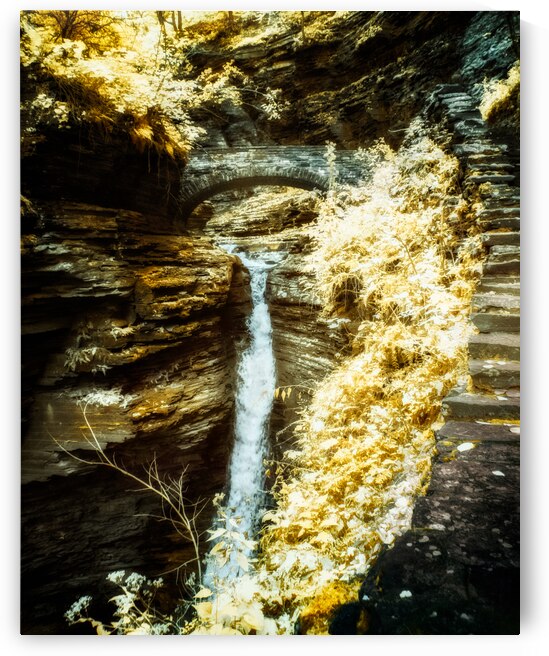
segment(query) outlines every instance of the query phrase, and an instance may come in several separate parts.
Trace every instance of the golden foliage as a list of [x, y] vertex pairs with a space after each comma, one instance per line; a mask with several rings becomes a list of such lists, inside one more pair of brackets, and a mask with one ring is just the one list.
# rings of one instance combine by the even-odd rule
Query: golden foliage
[[518, 128], [519, 122], [520, 88], [520, 61], [517, 60], [509, 70], [505, 79], [501, 80], [493, 80], [485, 82], [483, 93], [479, 109], [484, 120], [493, 122], [507, 115], [513, 118]]
[[[173, 98], [174, 81], [168, 70], [160, 71], [152, 63], [151, 45], [142, 33], [141, 48], [122, 47], [131, 32], [135, 41], [138, 37], [139, 23], [133, 31], [117, 12], [60, 12], [28, 12], [22, 14], [21, 61], [25, 75], [34, 88], [34, 95], [23, 104], [23, 143], [36, 140], [36, 133], [45, 126], [67, 130], [76, 125], [85, 125], [104, 139], [115, 130], [127, 133], [140, 148], [150, 148], [174, 158], [184, 159], [199, 131], [192, 126], [185, 112], [178, 108]], [[55, 17], [74, 13], [78, 15], [71, 30], [63, 30]], [[96, 23], [104, 24], [103, 29], [98, 29]]]
[[305, 607], [300, 616], [300, 625], [301, 633], [305, 634], [328, 635], [328, 627], [335, 610], [342, 605], [346, 603], [356, 601], [361, 582], [345, 583], [338, 581], [334, 581], [323, 587], [312, 601]]
[[21, 61], [23, 68], [23, 83], [28, 82], [22, 105], [22, 156], [30, 155], [49, 127], [68, 130], [75, 126], [85, 126], [104, 139], [116, 130], [128, 135], [140, 149], [149, 149], [176, 159], [186, 159], [191, 148], [204, 132], [190, 116], [197, 110], [213, 111], [227, 101], [236, 106], [245, 102], [268, 120], [276, 120], [287, 107], [280, 90], [254, 84], [231, 62], [217, 69], [208, 69], [195, 77], [190, 55], [203, 45], [213, 42], [227, 49], [263, 42], [271, 37], [292, 32], [296, 39], [319, 40], [333, 37], [335, 25], [345, 12], [203, 12], [45, 10], [21, 12]]
[[234, 12], [218, 11], [216, 12], [185, 12], [186, 22], [183, 31], [183, 35], [198, 44], [205, 45], [214, 43], [227, 49], [232, 49], [263, 44], [273, 38], [293, 33], [297, 41], [325, 43], [336, 38], [338, 24], [350, 12], [318, 11], [240, 11]]
[[317, 272], [318, 290], [328, 313], [348, 317], [360, 322], [353, 341], [353, 354], [319, 386], [298, 428], [298, 450], [287, 453], [287, 465], [293, 474], [280, 482], [276, 492], [277, 510], [268, 514], [260, 564], [275, 577], [290, 579], [293, 601], [306, 604], [327, 581], [344, 580], [365, 572], [383, 544], [389, 544], [409, 525], [414, 499], [427, 483], [433, 444], [431, 425], [437, 417], [444, 394], [451, 388], [464, 361], [464, 349], [469, 331], [468, 310], [476, 267], [469, 255], [475, 240], [459, 241], [451, 226], [455, 224], [444, 202], [455, 194], [458, 163], [427, 138], [419, 124], [415, 124], [399, 153], [391, 153], [380, 143], [370, 155], [379, 162], [371, 180], [344, 208], [331, 198], [310, 235], [317, 245], [308, 264]]
[[26, 20], [35, 27], [44, 28], [52, 37], [52, 41], [60, 43], [65, 40], [82, 41], [88, 48], [99, 52], [119, 46], [121, 38], [119, 27], [123, 19], [116, 12], [80, 10], [48, 10], [42, 11], [32, 10], [22, 12]]
[[[40, 140], [39, 131], [47, 126], [59, 129], [70, 129], [76, 125], [86, 125], [105, 138], [115, 130], [127, 133], [139, 149], [150, 149], [175, 159], [186, 159], [192, 146], [204, 131], [191, 120], [190, 113], [196, 109], [216, 107], [227, 100], [237, 105], [242, 101], [239, 87], [248, 80], [235, 65], [228, 64], [219, 71], [206, 70], [198, 79], [184, 79], [179, 73], [181, 62], [189, 45], [183, 38], [170, 42], [158, 23], [157, 12], [82, 12], [22, 12], [21, 61], [25, 78], [30, 82], [32, 97], [23, 101], [23, 154], [30, 154], [34, 145]], [[71, 14], [77, 14], [71, 30], [65, 30], [63, 20]]]

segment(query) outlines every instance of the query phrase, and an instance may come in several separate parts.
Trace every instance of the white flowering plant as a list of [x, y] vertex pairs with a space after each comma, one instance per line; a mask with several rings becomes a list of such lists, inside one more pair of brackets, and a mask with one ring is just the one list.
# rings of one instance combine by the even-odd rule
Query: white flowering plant
[[174, 619], [172, 615], [163, 615], [154, 605], [156, 592], [163, 584], [162, 578], [154, 579], [148, 579], [142, 575], [134, 572], [127, 574], [123, 569], [110, 573], [106, 579], [119, 587], [120, 593], [109, 599], [115, 606], [113, 622], [105, 623], [89, 616], [89, 607], [92, 600], [92, 596], [83, 596], [73, 603], [65, 614], [66, 619], [70, 625], [81, 623], [89, 623], [98, 635], [110, 635], [114, 634], [129, 635], [162, 635], [176, 632]]

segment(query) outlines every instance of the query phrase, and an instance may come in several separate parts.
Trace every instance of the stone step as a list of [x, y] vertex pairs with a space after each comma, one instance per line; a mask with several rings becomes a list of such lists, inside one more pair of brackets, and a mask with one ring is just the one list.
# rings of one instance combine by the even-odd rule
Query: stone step
[[520, 258], [520, 246], [512, 244], [496, 244], [490, 247], [488, 261], [507, 261], [516, 259]]
[[480, 210], [477, 216], [479, 221], [488, 221], [505, 218], [520, 218], [520, 207], [516, 205], [512, 205], [508, 206], [496, 206]]
[[486, 164], [493, 165], [491, 164], [504, 165], [508, 168], [512, 169], [514, 165], [507, 156], [505, 156], [500, 152], [492, 153], [473, 153], [467, 156], [467, 165], [472, 168], [479, 165]]
[[515, 177], [516, 173], [514, 165], [504, 161], [494, 160], [492, 161], [481, 161], [483, 162], [476, 161], [474, 162], [468, 161], [466, 177], [474, 178], [479, 175], [493, 175], [506, 174]]
[[446, 418], [465, 419], [478, 419], [482, 420], [497, 419], [511, 419], [515, 420], [520, 418], [520, 397], [503, 400], [491, 396], [478, 394], [467, 393], [464, 393], [453, 396], [449, 396], [444, 399], [442, 405], [442, 413]]
[[481, 115], [475, 105], [468, 100], [460, 97], [454, 97], [443, 102], [446, 107], [446, 114], [451, 122], [460, 119], [467, 119], [472, 118], [477, 119], [481, 119]]
[[500, 185], [512, 182], [516, 179], [514, 175], [499, 173], [485, 173], [479, 174], [477, 171], [465, 176], [465, 185], [472, 182], [476, 184], [489, 183], [496, 185]]
[[472, 104], [458, 101], [454, 103], [447, 103], [449, 117], [451, 122], [458, 120], [468, 120], [472, 119], [474, 120], [481, 119], [479, 112]]
[[520, 427], [514, 424], [495, 424], [481, 423], [473, 421], [460, 421], [450, 420], [443, 425], [436, 433], [436, 437], [438, 441], [446, 440], [459, 441], [515, 443], [520, 442]]
[[455, 133], [460, 136], [466, 138], [474, 138], [475, 140], [487, 134], [487, 129], [482, 120], [470, 119], [466, 119], [464, 120], [456, 120], [454, 124], [453, 123]]
[[435, 94], [440, 98], [447, 97], [445, 96], [461, 95], [465, 97], [470, 98], [470, 97], [465, 91], [462, 84], [456, 83], [445, 83], [437, 86], [435, 90]]
[[438, 92], [437, 94], [443, 103], [443, 104], [447, 105], [455, 102], [466, 103], [474, 107], [474, 102], [469, 94], [467, 94], [463, 89], [459, 90], [457, 89], [452, 91], [446, 91]]
[[454, 145], [452, 149], [459, 156], [470, 156], [475, 155], [479, 156], [490, 155], [496, 155], [500, 156], [506, 153], [508, 149], [507, 147], [503, 147], [496, 145], [490, 140], [479, 139], [479, 140], [469, 143], [463, 143]]
[[490, 247], [488, 256], [483, 265], [483, 273], [486, 275], [506, 275], [513, 274], [520, 275], [520, 246], [505, 244], [498, 244]]
[[477, 288], [478, 292], [488, 293], [493, 292], [500, 293], [506, 295], [520, 295], [520, 277], [511, 275], [500, 275], [496, 276], [485, 276], [481, 278]]
[[472, 336], [469, 340], [468, 348], [470, 357], [476, 360], [496, 359], [520, 361], [520, 335], [515, 333], [480, 333]]
[[500, 333], [504, 332], [513, 333], [520, 333], [520, 315], [501, 312], [484, 312], [472, 314], [471, 320], [481, 333]]
[[473, 295], [472, 304], [472, 308], [474, 312], [480, 312], [484, 311], [489, 312], [493, 310], [504, 310], [508, 312], [520, 313], [520, 299], [517, 295], [509, 294], [489, 293], [477, 293]]
[[484, 245], [490, 248], [494, 246], [507, 245], [517, 246], [520, 245], [520, 232], [499, 232], [486, 232], [482, 234], [482, 241]]
[[520, 232], [520, 217], [516, 216], [500, 216], [489, 219], [484, 219], [480, 218], [479, 221], [480, 226], [483, 232], [487, 232], [495, 230], [507, 230], [511, 232]]
[[471, 377], [476, 388], [487, 390], [492, 392], [496, 389], [503, 389], [516, 388], [520, 387], [520, 364], [518, 361], [492, 360], [469, 360], [469, 369]]
[[488, 195], [485, 196], [483, 202], [485, 209], [499, 209], [509, 207], [514, 207], [520, 210], [521, 198], [516, 192], [507, 194], [505, 197], [498, 197], [492, 198]]
[[469, 107], [476, 107], [470, 96], [462, 91], [456, 91], [454, 92], [444, 92], [440, 94], [437, 94], [443, 105], [447, 107], [451, 106], [455, 104], [465, 105]]
[[495, 207], [509, 205], [511, 200], [520, 206], [520, 197], [516, 185], [505, 183], [499, 184], [495, 181], [483, 188], [479, 189], [479, 195], [487, 205], [490, 200], [489, 207]]
[[483, 265], [483, 274], [490, 275], [496, 275], [500, 274], [511, 275], [520, 275], [520, 259], [515, 257], [506, 259], [500, 258], [488, 258], [486, 262]]

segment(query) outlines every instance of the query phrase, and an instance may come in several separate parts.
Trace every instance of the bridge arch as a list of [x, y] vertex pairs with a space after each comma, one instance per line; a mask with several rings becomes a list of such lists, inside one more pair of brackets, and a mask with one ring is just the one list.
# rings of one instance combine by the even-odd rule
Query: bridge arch
[[200, 203], [217, 194], [227, 191], [267, 185], [291, 187], [308, 190], [316, 189], [324, 192], [328, 190], [329, 181], [327, 176], [296, 169], [287, 169], [282, 172], [267, 169], [251, 171], [247, 173], [236, 171], [232, 173], [213, 174], [202, 176], [200, 180], [193, 181], [182, 190], [180, 209], [181, 217], [186, 220]]
[[358, 184], [363, 172], [354, 151], [335, 151], [332, 169], [327, 160], [325, 146], [305, 146], [276, 145], [233, 148], [204, 148], [193, 155], [181, 178], [180, 207], [180, 215], [185, 221], [199, 204], [211, 196], [225, 191], [263, 185], [285, 186], [311, 190], [327, 191], [332, 177], [343, 183]]

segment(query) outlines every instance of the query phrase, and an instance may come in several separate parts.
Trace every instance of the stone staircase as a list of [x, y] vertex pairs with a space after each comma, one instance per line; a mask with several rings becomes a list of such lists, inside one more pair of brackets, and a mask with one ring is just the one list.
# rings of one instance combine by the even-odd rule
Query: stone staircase
[[477, 422], [498, 420], [516, 423], [520, 415], [520, 195], [515, 167], [510, 158], [508, 145], [494, 143], [470, 96], [457, 85], [446, 85], [439, 89], [437, 96], [444, 109], [448, 122], [462, 142], [454, 145], [454, 151], [462, 162], [465, 195], [477, 194], [482, 202], [482, 207], [477, 216], [487, 257], [483, 265], [482, 276], [473, 299], [471, 319], [479, 333], [469, 339], [469, 368], [470, 380], [466, 389], [457, 388], [444, 400], [443, 411], [448, 423], [439, 433], [439, 437], [447, 437], [456, 422], [469, 421]]
[[460, 85], [441, 85], [433, 95], [428, 119], [446, 123], [453, 138], [452, 148], [462, 167], [462, 193], [472, 206], [481, 208], [474, 217], [481, 230], [486, 257], [471, 309], [471, 320], [478, 332], [469, 339], [469, 376], [443, 400], [442, 412], [445, 422], [436, 432], [437, 445], [427, 494], [416, 502], [411, 529], [397, 540], [393, 548], [385, 553], [364, 582], [360, 594], [374, 618], [378, 616], [381, 633], [466, 634], [515, 634], [519, 632], [520, 442], [520, 205], [517, 169], [508, 145], [495, 142], [476, 107], [476, 103]]
[[453, 149], [462, 165], [464, 197], [482, 201], [476, 217], [486, 254], [481, 277], [472, 301], [471, 320], [477, 331], [469, 340], [469, 375], [465, 382], [453, 390], [443, 403], [444, 425], [436, 432], [437, 448], [428, 495], [418, 502], [414, 515], [415, 526], [435, 527], [451, 534], [451, 544], [446, 540], [446, 553], [453, 568], [462, 567], [467, 579], [462, 594], [476, 611], [464, 614], [463, 629], [476, 633], [475, 624], [485, 632], [518, 632], [518, 589], [520, 518], [519, 514], [520, 450], [520, 202], [519, 178], [508, 145], [495, 143], [469, 95], [454, 84], [439, 88], [437, 96], [455, 139]]

